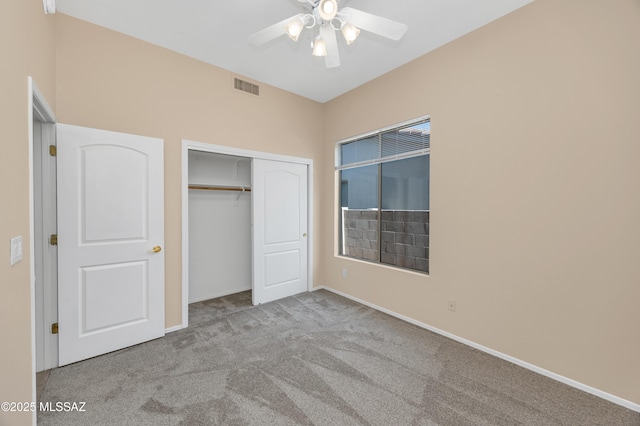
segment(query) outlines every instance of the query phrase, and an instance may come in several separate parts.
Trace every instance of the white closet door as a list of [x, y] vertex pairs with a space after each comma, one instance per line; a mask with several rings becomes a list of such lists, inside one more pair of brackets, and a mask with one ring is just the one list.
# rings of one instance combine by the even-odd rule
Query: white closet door
[[253, 255], [253, 305], [264, 303], [307, 291], [307, 165], [259, 159], [254, 159], [252, 171], [252, 191]]
[[126, 347], [164, 335], [164, 191], [163, 140], [61, 124], [57, 126], [58, 164], [58, 222], [59, 278], [58, 283], [59, 345], [59, 365], [63, 365]]

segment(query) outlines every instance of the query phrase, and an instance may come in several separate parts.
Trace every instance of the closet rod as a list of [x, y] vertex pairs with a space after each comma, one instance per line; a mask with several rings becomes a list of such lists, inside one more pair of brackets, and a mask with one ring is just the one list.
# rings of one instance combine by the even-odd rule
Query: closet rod
[[247, 192], [251, 192], [251, 188], [249, 187], [231, 187], [211, 186], [193, 185], [189, 185], [188, 188], [191, 189], [202, 190], [225, 191], [234, 191]]

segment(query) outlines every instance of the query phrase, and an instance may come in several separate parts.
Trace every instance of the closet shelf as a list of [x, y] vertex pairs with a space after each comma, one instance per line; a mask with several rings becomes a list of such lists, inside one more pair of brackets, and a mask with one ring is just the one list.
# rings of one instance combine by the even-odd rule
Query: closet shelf
[[251, 186], [227, 186], [205, 185], [188, 185], [189, 189], [201, 190], [222, 191], [232, 191], [247, 192], [251, 192]]

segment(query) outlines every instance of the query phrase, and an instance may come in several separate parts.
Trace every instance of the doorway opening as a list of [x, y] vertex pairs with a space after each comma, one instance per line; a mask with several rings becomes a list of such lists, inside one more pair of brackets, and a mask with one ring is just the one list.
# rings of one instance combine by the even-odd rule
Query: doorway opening
[[57, 335], [52, 333], [52, 328], [57, 322], [57, 248], [52, 242], [52, 236], [56, 234], [56, 196], [55, 127], [56, 119], [53, 111], [31, 77], [28, 77], [29, 167], [30, 232], [29, 242], [30, 252], [30, 278], [32, 299], [31, 303], [32, 341], [32, 378], [33, 398], [35, 402], [46, 381], [48, 370], [58, 366], [58, 342]]

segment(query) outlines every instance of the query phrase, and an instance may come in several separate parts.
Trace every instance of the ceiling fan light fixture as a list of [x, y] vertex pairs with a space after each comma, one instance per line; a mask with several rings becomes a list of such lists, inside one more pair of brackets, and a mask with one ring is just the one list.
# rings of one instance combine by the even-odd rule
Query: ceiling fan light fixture
[[285, 28], [286, 29], [286, 33], [292, 41], [297, 41], [300, 35], [304, 28], [304, 24], [302, 20], [297, 18], [287, 24]]
[[344, 23], [341, 28], [341, 30], [347, 44], [348, 45], [352, 44], [358, 37], [360, 33], [360, 29], [349, 23]]
[[332, 20], [336, 16], [338, 8], [337, 0], [321, 0], [318, 6], [318, 10], [320, 17], [324, 20]]
[[317, 36], [313, 44], [313, 46], [312, 55], [315, 56], [320, 57], [327, 56], [327, 49], [325, 40], [319, 35], [320, 36]]
[[350, 7], [342, 7], [338, 5], [340, 0], [297, 0], [301, 3], [306, 3], [307, 10], [311, 9], [310, 13], [300, 13], [269, 26], [249, 36], [249, 43], [255, 46], [262, 45], [285, 34], [294, 41], [298, 41], [300, 36], [305, 30], [319, 27], [319, 31], [310, 43], [313, 56], [324, 56], [326, 68], [334, 68], [340, 66], [340, 58], [336, 32], [341, 31], [347, 45], [352, 44], [359, 36], [361, 31], [366, 31], [396, 41], [400, 40], [407, 31], [408, 25]]

